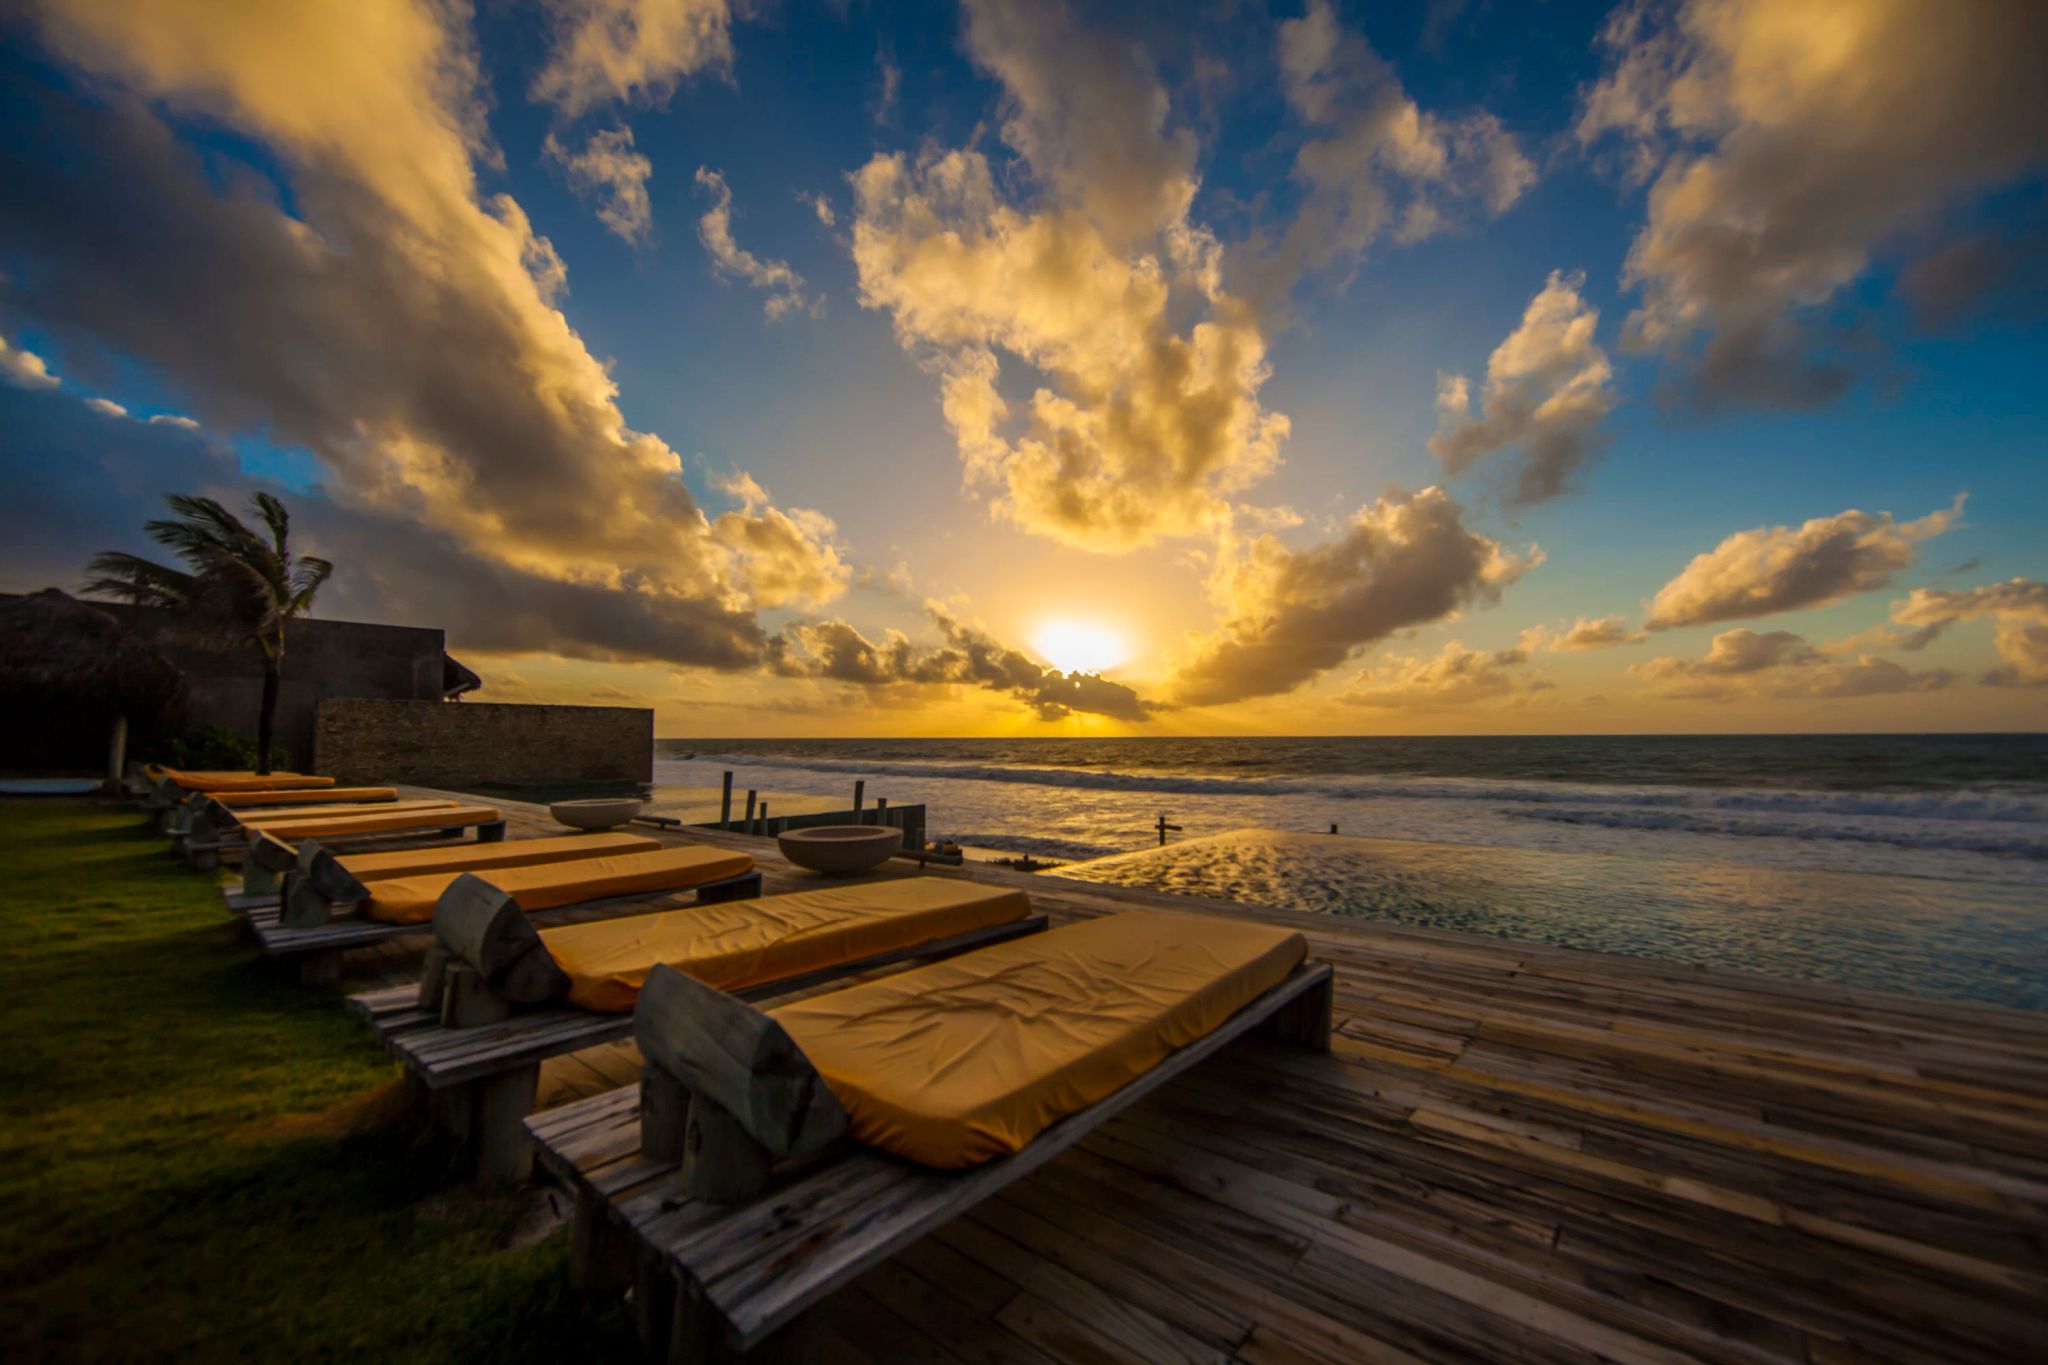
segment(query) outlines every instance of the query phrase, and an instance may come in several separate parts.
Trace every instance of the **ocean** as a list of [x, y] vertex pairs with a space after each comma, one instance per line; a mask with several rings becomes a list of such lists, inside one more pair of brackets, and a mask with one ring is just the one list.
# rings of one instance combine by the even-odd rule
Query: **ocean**
[[[659, 740], [656, 785], [714, 786], [731, 769], [737, 788], [849, 796], [854, 779], [866, 779], [868, 796], [928, 806], [928, 832], [963, 844], [1080, 861], [1065, 874], [1336, 914], [1378, 918], [1799, 977], [2048, 1009], [2048, 735], [996, 740]], [[1160, 851], [1153, 825], [1161, 815], [1181, 828]]]

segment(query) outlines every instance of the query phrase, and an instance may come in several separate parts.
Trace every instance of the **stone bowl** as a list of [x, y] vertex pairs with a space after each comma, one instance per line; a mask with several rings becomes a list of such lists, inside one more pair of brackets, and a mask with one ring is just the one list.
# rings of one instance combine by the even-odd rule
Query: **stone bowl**
[[786, 831], [777, 836], [782, 854], [798, 866], [828, 875], [847, 875], [869, 871], [881, 865], [901, 848], [902, 829], [889, 826], [839, 825], [800, 828]]
[[554, 819], [561, 824], [575, 829], [594, 832], [609, 830], [624, 824], [638, 815], [646, 803], [636, 797], [621, 797], [574, 800], [552, 803], [549, 809]]

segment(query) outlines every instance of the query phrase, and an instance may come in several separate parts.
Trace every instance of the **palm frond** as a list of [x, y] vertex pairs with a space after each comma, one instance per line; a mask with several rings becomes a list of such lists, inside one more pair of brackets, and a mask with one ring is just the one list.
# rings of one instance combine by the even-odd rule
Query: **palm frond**
[[194, 580], [192, 575], [126, 552], [110, 551], [95, 555], [87, 564], [88, 577], [82, 585], [82, 591], [96, 597], [129, 602], [133, 605], [174, 608], [187, 604], [194, 594]]
[[278, 559], [288, 559], [289, 514], [282, 501], [267, 491], [259, 491], [251, 497], [251, 506], [272, 533], [271, 546]]

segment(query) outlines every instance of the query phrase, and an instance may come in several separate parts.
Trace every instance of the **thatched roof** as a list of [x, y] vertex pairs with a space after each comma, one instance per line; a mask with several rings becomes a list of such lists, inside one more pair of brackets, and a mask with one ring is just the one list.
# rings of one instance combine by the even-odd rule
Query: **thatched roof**
[[85, 709], [127, 714], [139, 721], [160, 714], [182, 699], [185, 685], [182, 674], [166, 656], [148, 640], [124, 628], [114, 616], [53, 589], [0, 601], [0, 701], [11, 707], [57, 707], [72, 713]]

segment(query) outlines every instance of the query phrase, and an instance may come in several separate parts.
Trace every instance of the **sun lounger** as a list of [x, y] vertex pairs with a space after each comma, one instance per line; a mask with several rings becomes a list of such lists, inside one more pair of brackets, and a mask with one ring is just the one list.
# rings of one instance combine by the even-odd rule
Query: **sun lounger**
[[435, 936], [420, 986], [367, 993], [350, 1000], [430, 1097], [437, 1121], [465, 1136], [479, 1179], [512, 1183], [526, 1176], [532, 1155], [519, 1121], [531, 1107], [542, 1060], [630, 1036], [640, 986], [657, 966], [682, 971], [737, 998], [761, 1000], [906, 960], [946, 957], [1045, 929], [1024, 892], [949, 878], [894, 879], [542, 929], [535, 929], [508, 895], [479, 876], [452, 883], [435, 910]]
[[189, 834], [199, 813], [210, 808], [251, 814], [279, 810], [302, 810], [333, 806], [374, 804], [395, 801], [398, 795], [396, 789], [388, 787], [323, 788], [252, 792], [184, 793], [181, 798], [163, 809], [159, 817], [159, 830], [173, 837]]
[[636, 1005], [635, 1034], [646, 1062], [642, 1084], [528, 1118], [541, 1162], [577, 1194], [572, 1271], [591, 1288], [634, 1266], [635, 1309], [656, 1353], [697, 1360], [733, 1359], [750, 1350], [795, 1360], [816, 1331], [818, 1307], [837, 1289], [906, 1245], [1025, 1176], [1149, 1093], [1253, 1029], [1310, 1049], [1328, 1049], [1333, 991], [1330, 967], [1307, 961], [1299, 934], [1219, 917], [1139, 912], [1088, 921], [762, 1012], [666, 968], [651, 973]]
[[291, 773], [256, 774], [252, 772], [183, 771], [148, 764], [142, 770], [142, 778], [150, 789], [143, 799], [144, 806], [159, 809], [174, 804], [189, 792], [279, 790], [327, 788], [336, 785], [333, 777]]
[[[250, 910], [246, 921], [271, 957], [301, 958], [301, 979], [334, 980], [342, 951], [421, 932], [430, 924], [437, 899], [462, 873], [444, 871], [358, 882], [326, 848], [310, 845], [299, 849], [300, 867], [292, 876], [296, 905]], [[494, 870], [491, 877], [513, 895], [526, 913], [657, 892], [690, 892], [698, 905], [758, 897], [762, 880], [751, 855], [698, 845], [580, 859], [573, 862]], [[623, 901], [621, 913], [630, 913], [646, 909]]]
[[442, 796], [419, 796], [413, 800], [392, 800], [388, 798], [290, 806], [259, 806], [246, 810], [225, 806], [210, 796], [201, 796], [169, 811], [178, 826], [167, 832], [182, 852], [182, 843], [247, 843], [251, 831], [302, 819], [346, 819], [363, 814], [395, 814], [412, 810], [437, 810], [462, 803]]
[[207, 843], [187, 841], [183, 851], [195, 867], [216, 868], [223, 853], [245, 856], [251, 837], [266, 832], [288, 842], [319, 840], [333, 845], [354, 841], [459, 837], [465, 829], [474, 829], [477, 842], [494, 842], [504, 839], [505, 821], [497, 807], [449, 804], [412, 810], [388, 810], [340, 815], [310, 814], [271, 821], [241, 829], [242, 837]]
[[[478, 871], [570, 861], [606, 854], [654, 850], [663, 846], [656, 838], [623, 832], [605, 832], [453, 846], [434, 846], [334, 856], [343, 871], [361, 882], [436, 872]], [[258, 831], [243, 864], [243, 882], [238, 892], [223, 891], [234, 912], [278, 904], [288, 877], [297, 868], [298, 847]]]

